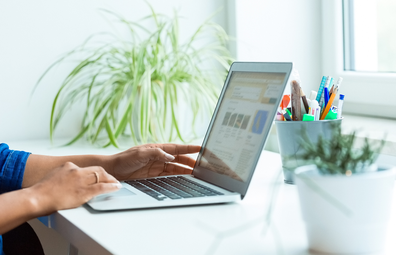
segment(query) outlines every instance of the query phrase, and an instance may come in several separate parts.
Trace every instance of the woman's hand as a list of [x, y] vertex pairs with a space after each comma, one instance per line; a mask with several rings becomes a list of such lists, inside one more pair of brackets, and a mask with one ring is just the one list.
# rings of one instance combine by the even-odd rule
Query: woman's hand
[[30, 187], [32, 196], [43, 211], [42, 214], [48, 214], [58, 210], [73, 208], [77, 207], [85, 203], [95, 196], [104, 193], [116, 191], [121, 187], [121, 184], [112, 176], [107, 173], [102, 167], [96, 166], [81, 168], [74, 164], [69, 162], [68, 162], [48, 173], [40, 182]]
[[0, 195], [0, 205], [2, 205], [0, 212], [0, 235], [31, 219], [50, 214], [58, 210], [73, 208], [77, 207], [86, 202], [96, 195], [116, 191], [122, 186], [114, 177], [110, 175], [101, 167], [96, 166], [81, 168], [72, 163], [68, 162], [61, 166], [50, 171], [43, 177], [35, 184], [23, 189], [5, 193]]
[[195, 160], [186, 154], [197, 153], [201, 150], [201, 146], [193, 145], [165, 144], [146, 144], [133, 147], [123, 152], [111, 156], [111, 169], [105, 169], [114, 175], [118, 180], [126, 180], [140, 178], [152, 177], [164, 175], [191, 174], [193, 168], [195, 164]]
[[[30, 187], [41, 181], [47, 175], [60, 165], [67, 168], [74, 168], [66, 165], [65, 162], [72, 162], [81, 167], [89, 167], [95, 165], [103, 167], [107, 172], [119, 180], [126, 180], [140, 178], [152, 177], [164, 175], [191, 174], [193, 168], [195, 164], [195, 160], [186, 154], [198, 153], [202, 146], [192, 145], [166, 144], [146, 144], [133, 147], [120, 153], [112, 155], [82, 155], [60, 156], [50, 156], [31, 154], [27, 161], [22, 186], [23, 188]], [[90, 178], [94, 178], [93, 173]]]

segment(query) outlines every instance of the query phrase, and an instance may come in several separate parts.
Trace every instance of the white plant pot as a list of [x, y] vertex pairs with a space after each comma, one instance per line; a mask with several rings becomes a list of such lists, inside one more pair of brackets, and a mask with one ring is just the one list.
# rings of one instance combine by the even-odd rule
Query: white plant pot
[[299, 195], [302, 214], [306, 227], [309, 246], [310, 250], [320, 252], [338, 254], [356, 254], [378, 252], [383, 250], [392, 203], [393, 189], [395, 180], [396, 168], [379, 166], [378, 171], [347, 176], [341, 175], [320, 175], [315, 165], [299, 167], [294, 171]]

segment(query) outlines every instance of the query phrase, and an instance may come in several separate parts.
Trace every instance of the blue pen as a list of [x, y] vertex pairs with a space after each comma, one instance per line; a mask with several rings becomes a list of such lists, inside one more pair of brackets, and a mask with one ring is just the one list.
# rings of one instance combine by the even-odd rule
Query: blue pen
[[344, 99], [345, 95], [344, 94], [340, 94], [339, 99], [337, 110], [338, 114], [337, 115], [337, 119], [341, 119], [342, 117], [342, 111]]
[[327, 78], [326, 76], [323, 76], [322, 79], [320, 86], [317, 93], [316, 100], [318, 102], [319, 102], [322, 96], [323, 91]]
[[324, 105], [325, 103], [324, 107], [326, 107], [329, 101], [329, 91], [328, 87], [325, 87], [324, 90]]
[[[329, 98], [330, 96], [330, 90], [334, 82], [334, 79], [332, 78], [331, 77], [329, 85], [327, 86], [329, 93]], [[326, 88], [326, 85], [325, 86]]]

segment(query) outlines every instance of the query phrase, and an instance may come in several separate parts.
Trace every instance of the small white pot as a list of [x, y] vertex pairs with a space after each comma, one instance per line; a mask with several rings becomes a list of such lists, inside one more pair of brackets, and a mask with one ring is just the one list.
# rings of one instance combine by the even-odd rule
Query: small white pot
[[295, 171], [295, 177], [298, 190], [303, 218], [305, 222], [310, 250], [319, 252], [345, 254], [355, 254], [377, 252], [383, 249], [392, 204], [393, 188], [395, 180], [396, 168], [379, 166], [378, 171], [351, 175], [352, 176], [336, 175], [320, 175], [315, 165], [299, 167]]

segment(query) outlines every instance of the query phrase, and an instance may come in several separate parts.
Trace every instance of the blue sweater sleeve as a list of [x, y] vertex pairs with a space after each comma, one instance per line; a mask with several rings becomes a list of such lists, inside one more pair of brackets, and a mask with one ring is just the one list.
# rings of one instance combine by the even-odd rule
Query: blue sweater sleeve
[[[0, 146], [0, 194], [3, 193], [19, 189], [21, 189], [23, 177], [25, 169], [26, 162], [30, 154], [30, 153], [22, 151], [18, 151], [10, 150], [8, 144], [1, 143]], [[0, 255], [5, 255], [2, 248], [3, 248], [2, 236], [0, 234]]]
[[21, 189], [23, 177], [25, 169], [26, 162], [30, 154], [29, 152], [10, 150], [7, 144], [2, 143], [0, 146], [0, 194], [14, 190]]
[[3, 251], [2, 237], [0, 234], [0, 255], [5, 255]]

